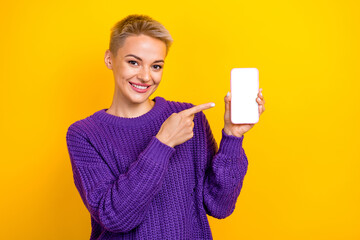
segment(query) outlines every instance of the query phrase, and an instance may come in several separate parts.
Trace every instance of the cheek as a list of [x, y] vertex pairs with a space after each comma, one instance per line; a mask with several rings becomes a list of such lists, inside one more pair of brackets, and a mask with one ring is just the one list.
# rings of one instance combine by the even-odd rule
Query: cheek
[[131, 67], [123, 64], [124, 65], [121, 65], [117, 66], [116, 70], [116, 74], [119, 79], [129, 79], [135, 77], [137, 73], [137, 69]]
[[160, 73], [156, 73], [153, 78], [155, 83], [155, 84], [159, 84], [161, 81], [163, 72], [162, 74], [162, 72]]

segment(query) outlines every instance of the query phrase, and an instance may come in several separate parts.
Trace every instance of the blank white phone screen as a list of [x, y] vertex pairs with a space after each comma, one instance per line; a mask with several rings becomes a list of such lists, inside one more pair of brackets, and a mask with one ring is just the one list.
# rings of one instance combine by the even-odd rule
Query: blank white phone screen
[[257, 123], [259, 120], [258, 104], [256, 100], [259, 89], [259, 72], [257, 68], [235, 68], [231, 70], [231, 119], [232, 123], [236, 124], [249, 123]]

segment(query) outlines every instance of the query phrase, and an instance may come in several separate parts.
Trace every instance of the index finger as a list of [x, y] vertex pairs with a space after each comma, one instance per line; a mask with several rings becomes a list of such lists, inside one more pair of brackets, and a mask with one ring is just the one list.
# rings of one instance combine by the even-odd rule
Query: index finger
[[189, 116], [204, 110], [214, 107], [215, 105], [214, 103], [210, 102], [211, 103], [200, 104], [202, 105], [197, 105], [193, 107], [182, 111], [181, 113], [185, 115]]

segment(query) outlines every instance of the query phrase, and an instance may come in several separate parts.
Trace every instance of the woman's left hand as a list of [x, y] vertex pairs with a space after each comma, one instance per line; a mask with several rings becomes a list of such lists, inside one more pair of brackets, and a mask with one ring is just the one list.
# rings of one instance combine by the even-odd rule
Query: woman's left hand
[[[232, 135], [237, 137], [241, 137], [241, 136], [252, 128], [255, 124], [233, 124], [231, 121], [231, 107], [230, 109], [231, 101], [231, 97], [229, 93], [224, 99], [225, 103], [224, 125], [224, 132], [228, 135]], [[261, 93], [262, 89], [259, 89], [258, 96], [256, 100], [258, 104], [259, 116], [265, 111], [265, 107], [264, 106], [265, 102], [264, 98]]]

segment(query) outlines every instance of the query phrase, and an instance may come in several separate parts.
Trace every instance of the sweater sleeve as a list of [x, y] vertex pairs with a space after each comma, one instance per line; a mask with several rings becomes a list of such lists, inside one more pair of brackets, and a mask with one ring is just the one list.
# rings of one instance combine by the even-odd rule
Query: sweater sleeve
[[238, 137], [227, 135], [222, 128], [222, 137], [219, 148], [217, 150], [217, 145], [205, 116], [204, 125], [206, 135], [207, 161], [207, 165], [205, 173], [203, 198], [204, 196], [204, 204], [207, 214], [216, 218], [220, 219], [228, 217], [234, 211], [236, 202], [241, 190], [244, 178], [247, 171], [248, 161], [244, 150], [242, 146], [244, 135], [242, 137]]
[[107, 230], [113, 232], [127, 232], [135, 228], [142, 222], [146, 215], [151, 202], [154, 197], [159, 191], [165, 175], [170, 157], [176, 150], [162, 143], [154, 136], [151, 140], [146, 148], [129, 167], [127, 172], [116, 177], [113, 173], [97, 150], [82, 131], [76, 127], [70, 126], [67, 132], [66, 139], [72, 167], [75, 186], [79, 192], [84, 203], [93, 218]]

